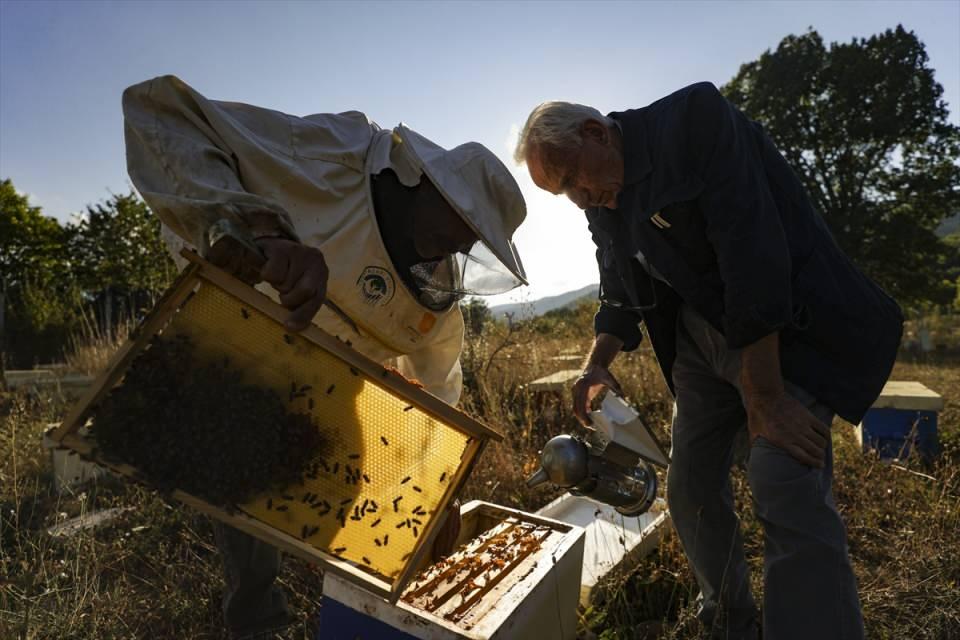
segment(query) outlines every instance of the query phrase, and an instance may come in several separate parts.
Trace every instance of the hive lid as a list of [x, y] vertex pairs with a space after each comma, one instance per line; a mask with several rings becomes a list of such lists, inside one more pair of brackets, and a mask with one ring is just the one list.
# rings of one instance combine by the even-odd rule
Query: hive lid
[[880, 395], [874, 403], [871, 408], [890, 408], [929, 411], [941, 411], [944, 407], [944, 400], [939, 394], [917, 381], [896, 381], [890, 380], [885, 385]]

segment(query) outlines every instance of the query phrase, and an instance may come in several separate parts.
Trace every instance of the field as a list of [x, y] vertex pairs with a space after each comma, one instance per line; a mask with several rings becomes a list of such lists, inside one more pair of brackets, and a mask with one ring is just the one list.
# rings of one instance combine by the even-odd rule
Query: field
[[[0, 401], [0, 638], [224, 638], [220, 615], [221, 568], [209, 520], [141, 488], [107, 478], [62, 497], [54, 493], [49, 460], [40, 445], [45, 424], [57, 421], [67, 407], [62, 397], [42, 394], [6, 393]], [[912, 459], [898, 465], [883, 464], [859, 451], [850, 426], [838, 421], [833, 428], [836, 453], [836, 498], [847, 524], [869, 638], [960, 639], [960, 478], [960, 360], [943, 355], [922, 361], [903, 358], [892, 378], [918, 380], [943, 393], [948, 403], [939, 421], [944, 452], [935, 468], [925, 468]], [[533, 511], [559, 494], [553, 489], [527, 490], [522, 480], [535, 466], [537, 449], [551, 436], [577, 429], [567, 402], [545, 403], [535, 399], [522, 385], [537, 377], [571, 365], [552, 359], [561, 354], [583, 354], [589, 345], [588, 313], [513, 327], [487, 324], [470, 333], [463, 360], [466, 376], [465, 409], [507, 434], [504, 442], [487, 449], [461, 498], [478, 498]], [[673, 534], [631, 576], [605, 587], [603, 599], [580, 615], [580, 636], [586, 638], [696, 638], [702, 632], [694, 616], [695, 583]], [[651, 353], [643, 348], [618, 360], [614, 370], [629, 395], [665, 437], [671, 401]], [[278, 637], [311, 639], [322, 577], [304, 562], [287, 558], [281, 581], [301, 622]], [[756, 595], [761, 596], [762, 537], [742, 470], [734, 469], [733, 479]], [[115, 507], [124, 511], [107, 524], [67, 537], [51, 537], [46, 529], [75, 515]], [[94, 370], [111, 345], [99, 342], [70, 355], [72, 368]]]

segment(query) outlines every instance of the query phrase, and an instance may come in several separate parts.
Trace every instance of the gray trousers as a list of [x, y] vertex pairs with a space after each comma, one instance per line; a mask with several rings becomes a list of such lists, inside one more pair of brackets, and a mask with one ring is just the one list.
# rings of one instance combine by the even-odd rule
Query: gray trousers
[[276, 582], [280, 569], [280, 551], [274, 546], [259, 540], [221, 522], [214, 521], [215, 538], [223, 560], [225, 584], [222, 606], [225, 625], [232, 637], [242, 637], [285, 624], [289, 621], [290, 614], [284, 593]]
[[[681, 310], [678, 331], [677, 358], [672, 371], [676, 394], [672, 432], [672, 462], [668, 470], [667, 499], [675, 527], [700, 588], [698, 615], [714, 638], [757, 639], [757, 608], [750, 591], [749, 577], [729, 477], [736, 437], [746, 426], [746, 413], [739, 383], [740, 351], [728, 348], [722, 335], [686, 305]], [[756, 513], [763, 527], [765, 539], [764, 562], [763, 640], [805, 640], [860, 639], [865, 637], [855, 581], [847, 552], [846, 533], [832, 496], [832, 449], [828, 447], [824, 469], [809, 468], [761, 437], [749, 449], [748, 476]], [[804, 390], [787, 382], [787, 390], [828, 426], [834, 413]]]

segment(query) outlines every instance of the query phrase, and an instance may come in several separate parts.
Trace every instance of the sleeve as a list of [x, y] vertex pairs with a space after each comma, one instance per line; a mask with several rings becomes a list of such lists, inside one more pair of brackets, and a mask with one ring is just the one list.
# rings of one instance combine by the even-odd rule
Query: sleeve
[[792, 318], [790, 253], [777, 208], [768, 185], [755, 126], [709, 83], [701, 83], [693, 88], [689, 96], [686, 119], [690, 152], [705, 185], [698, 200], [705, 219], [707, 237], [715, 252], [724, 289], [724, 333], [731, 348], [742, 348], [784, 327]]
[[431, 342], [419, 350], [397, 358], [397, 368], [406, 377], [417, 380], [426, 390], [452, 406], [458, 403], [462, 390], [462, 369], [460, 361], [464, 335], [464, 324], [462, 314], [458, 306], [447, 313]]
[[617, 268], [613, 247], [605, 244], [591, 225], [594, 242], [597, 246], [596, 256], [600, 274], [601, 300], [594, 318], [595, 336], [604, 333], [614, 335], [623, 342], [622, 351], [634, 351], [642, 341], [642, 333], [640, 329], [640, 316], [635, 312], [622, 307], [629, 298], [625, 292], [622, 279]]
[[[242, 184], [236, 155], [217, 128], [214, 105], [175, 76], [162, 76], [125, 89], [122, 100], [128, 172], [135, 186], [162, 222], [179, 236], [192, 244], [203, 254], [208, 250], [206, 232], [217, 219], [227, 218], [247, 228], [255, 235], [281, 235], [297, 240], [297, 234], [286, 211], [275, 202], [247, 191]], [[282, 127], [277, 112], [262, 111], [273, 115], [276, 128]]]

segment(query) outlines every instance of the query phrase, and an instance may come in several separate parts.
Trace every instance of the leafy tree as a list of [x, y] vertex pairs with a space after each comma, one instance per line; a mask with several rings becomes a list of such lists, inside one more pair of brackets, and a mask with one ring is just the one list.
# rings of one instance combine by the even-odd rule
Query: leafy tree
[[76, 262], [75, 271], [81, 284], [92, 296], [109, 288], [117, 294], [127, 296], [142, 294], [154, 299], [169, 283], [176, 271], [160, 235], [161, 223], [134, 192], [124, 195], [115, 195], [104, 203], [88, 206], [85, 215], [75, 227], [71, 249]]
[[10, 179], [0, 180], [0, 285], [12, 299], [16, 299], [30, 274], [50, 273], [62, 269], [66, 256], [65, 248], [69, 234], [54, 218], [43, 216], [40, 208], [30, 205], [26, 196], [19, 194]]
[[58, 356], [67, 336], [79, 319], [80, 297], [71, 274], [68, 247], [71, 231], [62, 227], [55, 219], [43, 216], [41, 209], [30, 205], [26, 197], [18, 193], [10, 179], [0, 180], [0, 352], [0, 361], [8, 359], [15, 366], [29, 366], [37, 360], [50, 360]]
[[478, 336], [482, 335], [485, 325], [492, 321], [492, 314], [485, 300], [478, 297], [473, 297], [467, 301], [461, 306], [467, 328], [473, 335]]
[[750, 117], [762, 123], [788, 161], [798, 171], [814, 203], [823, 214], [841, 246], [854, 261], [902, 303], [949, 302], [955, 291], [944, 270], [956, 251], [937, 238], [933, 231], [942, 220], [960, 209], [960, 129], [948, 122], [942, 86], [935, 81], [924, 46], [915, 35], [899, 26], [882, 34], [825, 47], [820, 35], [814, 30], [784, 38], [775, 51], [766, 51], [758, 60], [745, 64], [722, 91]]

